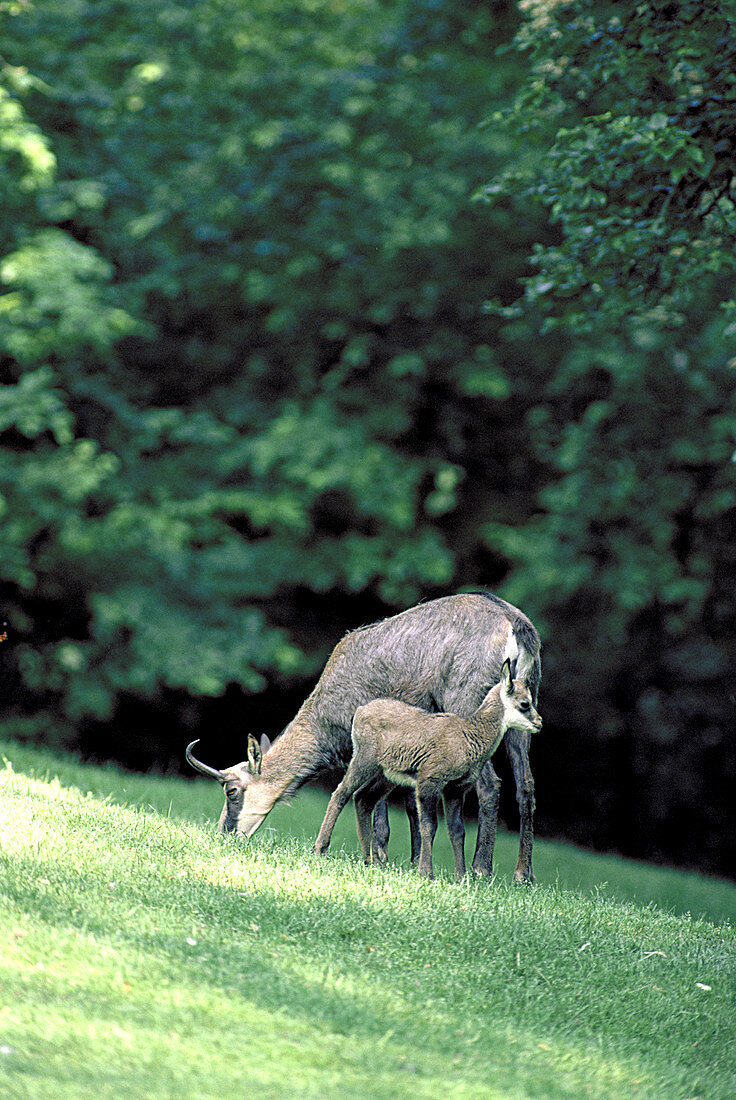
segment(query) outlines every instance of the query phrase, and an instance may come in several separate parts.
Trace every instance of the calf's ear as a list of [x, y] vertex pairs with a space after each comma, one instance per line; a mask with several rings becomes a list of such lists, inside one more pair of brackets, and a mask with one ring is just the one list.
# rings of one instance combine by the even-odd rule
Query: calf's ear
[[513, 681], [513, 675], [510, 660], [507, 658], [501, 668], [500, 679], [503, 689], [507, 693], [512, 691]]

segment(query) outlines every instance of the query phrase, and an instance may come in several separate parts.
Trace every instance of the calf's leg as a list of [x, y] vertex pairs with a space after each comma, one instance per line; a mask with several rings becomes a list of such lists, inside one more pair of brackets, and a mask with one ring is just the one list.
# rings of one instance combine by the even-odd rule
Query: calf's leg
[[[356, 791], [355, 801], [356, 822], [360, 846], [365, 862], [383, 866], [387, 863], [388, 815], [386, 809], [386, 825], [385, 834], [381, 833], [379, 807], [386, 808], [385, 796], [394, 786], [381, 775]], [[379, 813], [378, 844], [376, 840], [376, 817]], [[384, 844], [379, 843], [383, 838]]]
[[462, 813], [464, 794], [463, 787], [448, 785], [443, 792], [443, 799], [445, 810], [445, 817], [453, 853], [456, 876], [461, 879], [466, 873], [466, 869], [464, 849], [465, 831]]
[[408, 786], [405, 790], [405, 806], [408, 819], [410, 832], [411, 861], [415, 866], [418, 862], [420, 853], [421, 839], [420, 835], [416, 796], [415, 790]]
[[332, 795], [315, 844], [315, 851], [318, 855], [326, 852], [329, 846], [333, 830], [338, 817], [345, 805], [358, 790], [375, 777], [375, 770], [367, 765], [354, 754], [347, 772], [343, 779], [338, 785]]
[[433, 878], [432, 851], [433, 842], [437, 827], [437, 812], [439, 796], [439, 792], [435, 785], [421, 784], [417, 785], [417, 803], [421, 844], [418, 870], [420, 875], [429, 878]]
[[[388, 845], [390, 833], [389, 818], [387, 801], [383, 799], [378, 801], [373, 812], [372, 828], [373, 832], [372, 839], [373, 850], [381, 862], [386, 863], [388, 859]], [[356, 798], [356, 817], [358, 813], [358, 804]], [[367, 861], [369, 857], [363, 849]], [[358, 829], [360, 837], [360, 823]]]
[[[388, 808], [386, 800], [380, 800], [376, 805], [373, 816], [373, 848], [380, 862], [385, 864], [388, 860], [388, 843], [390, 834]], [[406, 788], [405, 806], [410, 830], [411, 861], [414, 865], [418, 862], [420, 849], [420, 839], [415, 792], [413, 788]]]

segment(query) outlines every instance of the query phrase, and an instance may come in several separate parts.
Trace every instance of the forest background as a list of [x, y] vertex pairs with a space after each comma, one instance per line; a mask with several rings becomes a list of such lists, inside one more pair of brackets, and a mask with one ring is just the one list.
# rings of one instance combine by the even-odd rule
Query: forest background
[[[494, 0], [1, 0], [0, 38], [0, 685], [4, 731], [12, 736], [146, 769], [180, 770], [185, 742], [201, 735], [203, 756], [220, 766], [242, 757], [246, 730], [279, 732], [311, 688], [329, 651], [344, 631], [440, 594], [487, 586], [524, 608], [544, 636], [543, 732], [533, 745], [540, 834], [722, 874], [734, 874], [736, 514], [736, 277], [736, 16], [726, 3]], [[515, 828], [512, 783], [505, 783], [504, 817]]]

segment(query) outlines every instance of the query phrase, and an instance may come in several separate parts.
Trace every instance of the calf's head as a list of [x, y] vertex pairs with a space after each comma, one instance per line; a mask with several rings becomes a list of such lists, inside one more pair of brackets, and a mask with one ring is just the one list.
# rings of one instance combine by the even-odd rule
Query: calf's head
[[204, 764], [193, 756], [192, 750], [199, 742], [199, 738], [188, 745], [185, 753], [188, 763], [199, 772], [217, 780], [223, 788], [225, 795], [225, 803], [218, 824], [218, 831], [222, 833], [233, 833], [248, 838], [254, 834], [272, 807], [275, 799], [270, 785], [261, 774], [263, 757], [272, 745], [264, 734], [259, 742], [253, 735], [248, 736], [248, 760], [221, 771]]
[[530, 733], [539, 731], [542, 726], [542, 720], [535, 707], [530, 689], [523, 680], [515, 678], [516, 664], [507, 659], [502, 667], [500, 677], [500, 699], [504, 708], [502, 724], [504, 732], [510, 729]]

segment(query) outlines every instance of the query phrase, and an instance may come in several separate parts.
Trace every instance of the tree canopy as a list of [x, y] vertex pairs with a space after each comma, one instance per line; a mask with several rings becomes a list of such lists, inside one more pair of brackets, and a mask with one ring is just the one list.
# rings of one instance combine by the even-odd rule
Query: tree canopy
[[538, 270], [526, 283], [526, 298], [582, 334], [597, 326], [653, 322], [678, 327], [688, 322], [688, 311], [704, 301], [734, 307], [731, 299], [736, 261], [732, 246], [736, 228], [736, 189], [734, 178], [736, 75], [735, 16], [729, 6], [696, 0], [658, 0], [652, 3], [576, 0], [572, 3], [528, 0], [520, 5], [527, 16], [515, 42], [529, 62], [529, 73], [511, 107], [499, 112], [496, 120], [524, 133], [541, 154], [530, 163], [512, 163], [483, 190], [488, 199], [506, 192], [511, 183], [549, 210], [552, 220], [561, 227], [562, 239], [535, 248], [534, 263]]
[[733, 669], [736, 409], [734, 405], [734, 19], [726, 6], [696, 3], [512, 2], [316, 0], [14, 0], [0, 5], [0, 414], [0, 566], [4, 693], [16, 730], [141, 765], [179, 761], [183, 726], [221, 725], [230, 741], [247, 699], [270, 719], [306, 689], [342, 630], [431, 596], [482, 584], [497, 588], [539, 622], [545, 641], [545, 734], [538, 743], [541, 827], [607, 846], [724, 868], [731, 852], [720, 828], [736, 765], [728, 737], [735, 702], [724, 686]]
[[[153, 692], [157, 684], [215, 695], [231, 680], [255, 690], [267, 671], [313, 670], [315, 659], [268, 622], [260, 607], [288, 590], [360, 592], [370, 586], [389, 604], [410, 603], [429, 587], [451, 584], [456, 557], [438, 520], [456, 507], [464, 436], [485, 418], [503, 422], [510, 382], [491, 348], [494, 325], [481, 311], [488, 269], [496, 263], [492, 241], [477, 244], [486, 216], [467, 202], [495, 154], [494, 140], [477, 134], [487, 91], [478, 78], [489, 19], [480, 14], [434, 20], [400, 6], [356, 3], [337, 26], [321, 4], [175, 3], [75, 3], [46, 1], [8, 18], [6, 81], [16, 81], [15, 109], [55, 140], [34, 180], [39, 195], [2, 269], [10, 385], [48, 386], [73, 414], [53, 440], [91, 468], [75, 485], [74, 531], [68, 509], [42, 527], [46, 558], [56, 575], [65, 556], [80, 588], [75, 631], [65, 609], [44, 646], [20, 644], [24, 680], [60, 690], [72, 713], [108, 717], [120, 690]], [[26, 562], [25, 584], [46, 602], [39, 559]], [[455, 26], [466, 42], [438, 54], [437, 46]], [[15, 617], [27, 603], [28, 587], [19, 588]]]
[[[523, 606], [532, 606], [541, 593], [551, 637], [547, 685], [573, 720], [564, 744], [594, 772], [601, 766], [624, 770], [603, 797], [633, 845], [642, 834], [649, 850], [667, 851], [673, 822], [693, 812], [692, 827], [710, 834], [709, 846], [724, 822], [725, 792], [736, 768], [728, 731], [734, 719], [733, 585], [736, 578], [736, 408], [733, 337], [736, 194], [733, 187], [736, 104], [736, 15], [725, 6], [700, 3], [546, 3], [529, 0], [515, 43], [529, 65], [516, 98], [493, 122], [529, 135], [530, 153], [491, 180], [480, 194], [492, 204], [513, 192], [548, 211], [554, 235], [536, 243], [523, 295], [510, 307], [496, 306], [516, 331], [568, 334], [529, 414], [534, 449], [546, 471], [539, 484], [537, 513], [524, 525], [491, 524], [486, 530], [491, 546], [516, 564], [506, 591]], [[581, 743], [577, 732], [595, 723], [595, 743]]]

